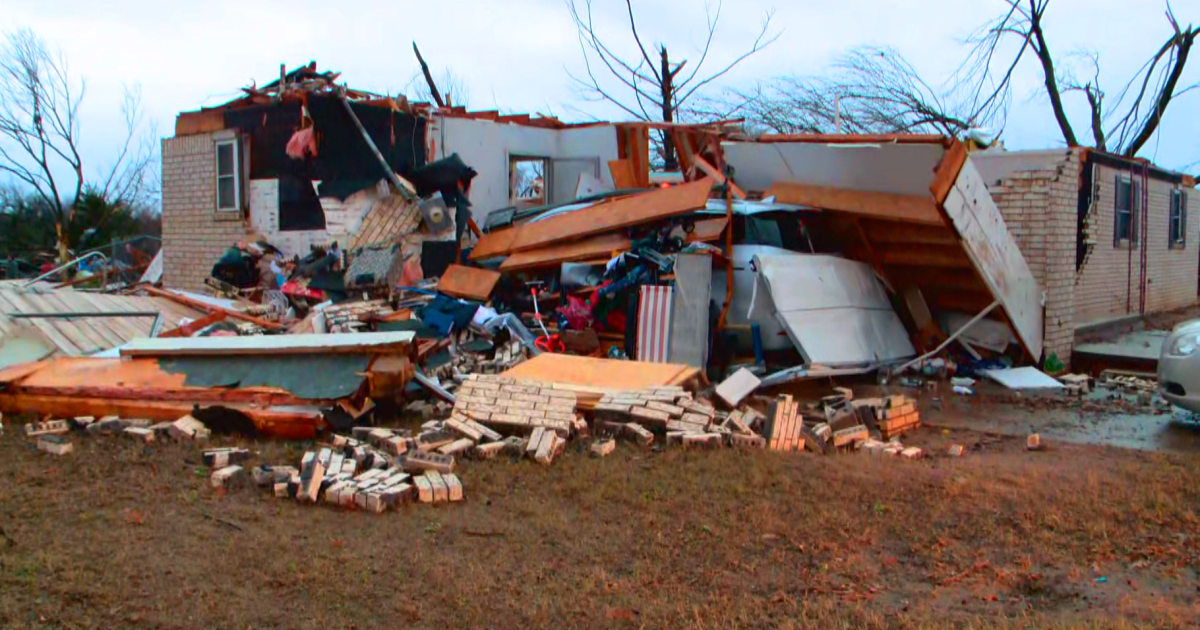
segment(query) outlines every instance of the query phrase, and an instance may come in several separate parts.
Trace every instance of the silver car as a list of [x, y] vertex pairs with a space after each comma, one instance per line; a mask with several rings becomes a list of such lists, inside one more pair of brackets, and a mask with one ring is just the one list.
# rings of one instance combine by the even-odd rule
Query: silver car
[[1158, 380], [1160, 392], [1170, 403], [1193, 412], [1200, 412], [1200, 320], [1193, 320], [1177, 325], [1164, 341], [1158, 364]]

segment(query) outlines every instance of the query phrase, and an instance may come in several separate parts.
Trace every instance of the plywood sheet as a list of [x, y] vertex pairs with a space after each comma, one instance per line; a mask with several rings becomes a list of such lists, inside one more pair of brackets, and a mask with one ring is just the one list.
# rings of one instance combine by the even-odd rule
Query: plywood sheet
[[455, 297], [484, 302], [488, 300], [501, 276], [500, 272], [491, 270], [452, 264], [447, 269], [440, 278], [437, 289], [441, 293]]
[[765, 194], [781, 202], [850, 213], [860, 216], [896, 221], [938, 226], [944, 225], [944, 221], [931, 195], [914, 195], [867, 191], [821, 186], [789, 181], [780, 181], [771, 185]]
[[953, 187], [947, 196], [943, 207], [962, 240], [964, 250], [987, 287], [1000, 302], [1029, 356], [1039, 358], [1042, 352], [1043, 332], [1043, 311], [1039, 286], [993, 201], [980, 174], [968, 157], [962, 167]]
[[587, 357], [561, 354], [543, 353], [506, 371], [502, 374], [509, 377], [575, 386], [597, 390], [641, 389], [682, 383], [686, 376], [693, 374], [697, 371], [686, 365], [667, 363], [656, 363]]
[[[698, 181], [662, 189], [654, 189], [643, 193], [613, 199], [582, 209], [543, 220], [522, 224], [506, 230], [485, 235], [472, 253], [471, 258], [475, 260], [497, 255], [523, 251], [663, 219], [705, 207], [713, 181], [707, 178]], [[501, 243], [507, 239], [507, 246]]]
[[[535, 268], [556, 266], [562, 263], [608, 257], [614, 253], [627, 251], [632, 245], [630, 239], [621, 233], [613, 232], [584, 239], [516, 253], [507, 257], [500, 265], [500, 270], [511, 272]], [[725, 217], [697, 220], [692, 231], [686, 235], [685, 242], [711, 242], [720, 238], [728, 222]]]
[[605, 257], [616, 251], [627, 251], [631, 246], [631, 240], [620, 233], [608, 233], [572, 242], [562, 243], [543, 248], [512, 254], [500, 264], [501, 271], [517, 271], [526, 269], [559, 265], [564, 262], [570, 262]]

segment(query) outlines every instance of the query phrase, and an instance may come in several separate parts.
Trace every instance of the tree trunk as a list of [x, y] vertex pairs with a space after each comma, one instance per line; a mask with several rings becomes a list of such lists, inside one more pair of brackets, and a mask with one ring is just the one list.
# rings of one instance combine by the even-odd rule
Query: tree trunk
[[[661, 82], [661, 101], [663, 122], [670, 123], [674, 121], [673, 76], [671, 71], [667, 49], [660, 46], [661, 66], [660, 70]], [[663, 129], [662, 134], [662, 145], [664, 157], [664, 171], [676, 171], [679, 167], [671, 135], [668, 129]]]
[[1035, 41], [1034, 50], [1042, 66], [1046, 91], [1057, 123], [1068, 147], [1075, 147], [1079, 145], [1072, 127], [1066, 115], [1062, 101], [1051, 53], [1048, 48], [1040, 22], [1042, 15], [1041, 11], [1031, 0], [1031, 23], [1030, 27]]
[[65, 227], [62, 221], [56, 221], [55, 225], [56, 235], [56, 240], [58, 259], [60, 264], [64, 264], [70, 260], [69, 255], [69, 244]]

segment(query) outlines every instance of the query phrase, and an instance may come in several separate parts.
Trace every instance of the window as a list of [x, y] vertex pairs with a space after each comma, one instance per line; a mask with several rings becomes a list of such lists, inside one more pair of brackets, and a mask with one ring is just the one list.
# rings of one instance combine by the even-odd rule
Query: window
[[1187, 221], [1186, 217], [1187, 203], [1187, 195], [1182, 191], [1177, 189], [1171, 191], [1169, 217], [1169, 248], [1184, 248], [1186, 244], [1186, 237]]
[[510, 203], [520, 208], [534, 207], [546, 204], [546, 191], [547, 159], [540, 157], [511, 156], [509, 165], [510, 183]]
[[1140, 205], [1140, 183], [1133, 181], [1127, 176], [1117, 175], [1115, 189], [1114, 236], [1114, 246], [1119, 247], [1123, 245], [1136, 246], [1138, 242], [1138, 224]]
[[241, 211], [240, 166], [239, 161], [238, 139], [216, 142], [216, 177], [217, 211]]

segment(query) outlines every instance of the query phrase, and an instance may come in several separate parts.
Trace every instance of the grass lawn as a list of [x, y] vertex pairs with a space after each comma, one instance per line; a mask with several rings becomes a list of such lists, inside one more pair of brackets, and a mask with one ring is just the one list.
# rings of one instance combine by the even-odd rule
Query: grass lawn
[[[577, 627], [1194, 627], [1200, 616], [1200, 458], [1072, 445], [1029, 454], [1018, 440], [924, 430], [917, 440], [934, 451], [950, 439], [982, 447], [957, 460], [940, 455], [920, 462], [855, 454], [832, 456], [715, 450], [653, 453], [624, 444], [607, 459], [588, 458], [576, 443], [551, 467], [506, 459], [460, 466], [468, 501], [453, 506], [415, 506], [380, 515], [298, 504], [252, 487], [220, 493], [211, 490], [196, 447], [173, 444], [145, 447], [117, 438], [75, 436], [75, 454], [60, 458], [41, 454], [10, 425], [0, 447], [0, 627], [336, 628]], [[302, 445], [266, 442], [249, 445], [263, 452], [253, 463], [296, 463]]]

